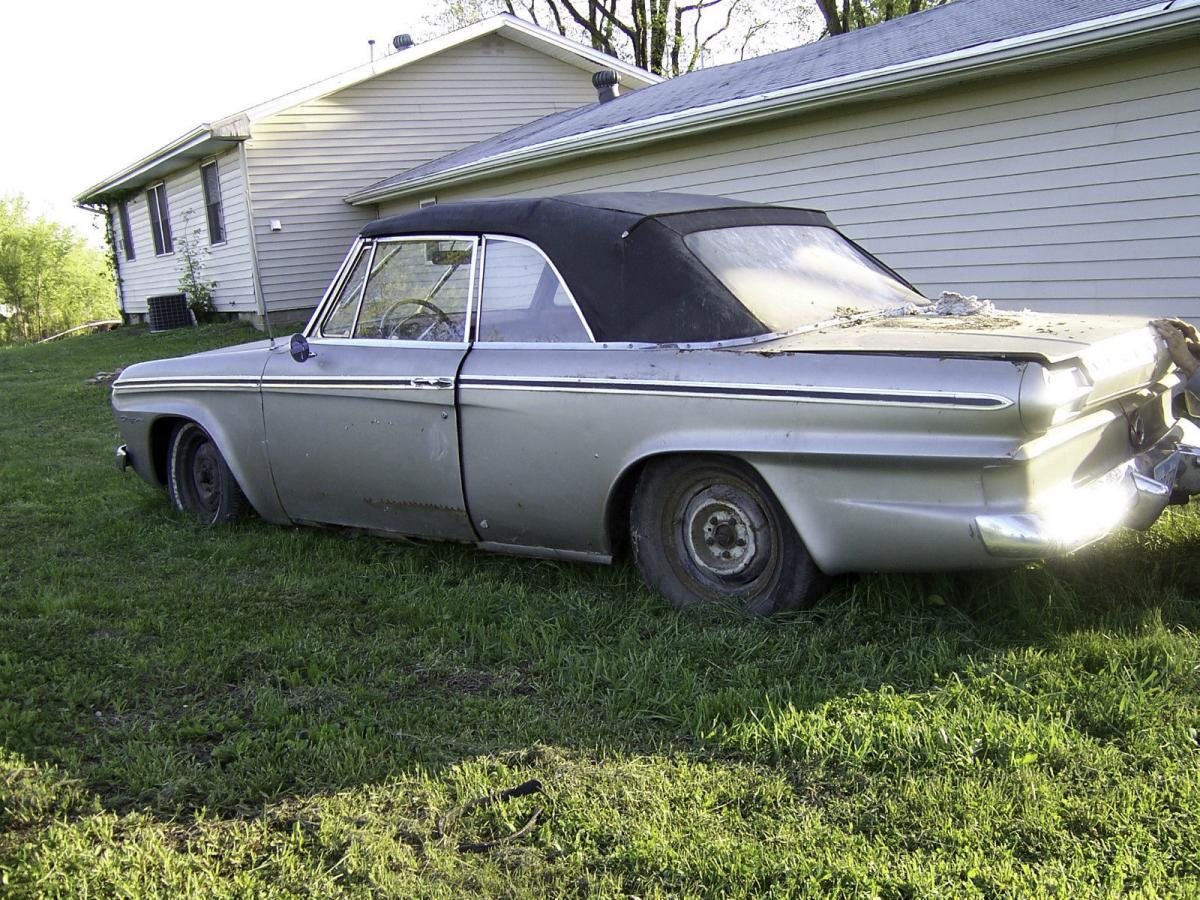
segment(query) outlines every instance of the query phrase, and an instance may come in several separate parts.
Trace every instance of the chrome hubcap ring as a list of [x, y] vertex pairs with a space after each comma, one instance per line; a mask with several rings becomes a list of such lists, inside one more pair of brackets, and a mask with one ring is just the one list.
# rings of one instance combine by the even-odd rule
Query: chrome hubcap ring
[[697, 492], [686, 505], [683, 518], [683, 527], [686, 547], [692, 562], [704, 573], [725, 580], [748, 580], [758, 574], [770, 552], [770, 541], [767, 518], [757, 500], [745, 491], [733, 485], [719, 484], [707, 487]]
[[198, 504], [207, 511], [212, 511], [218, 505], [220, 498], [219, 471], [214, 449], [211, 443], [205, 442], [194, 453], [192, 470], [194, 487]]

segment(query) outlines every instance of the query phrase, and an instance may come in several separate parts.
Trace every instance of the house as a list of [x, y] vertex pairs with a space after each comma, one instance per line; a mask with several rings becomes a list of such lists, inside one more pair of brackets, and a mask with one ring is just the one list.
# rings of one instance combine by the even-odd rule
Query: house
[[379, 214], [373, 203], [349, 205], [343, 197], [396, 171], [417, 166], [550, 113], [597, 102], [590, 76], [598, 70], [617, 70], [633, 89], [660, 80], [651, 74], [509, 15], [500, 15], [415, 47], [399, 36], [396, 52], [363, 66], [198, 127], [79, 194], [77, 204], [107, 214], [114, 241], [122, 308], [127, 320], [144, 319], [149, 298], [178, 294], [183, 242], [193, 241], [205, 261], [202, 279], [216, 281], [215, 304], [219, 311], [258, 321], [265, 309], [282, 318], [301, 318], [317, 304], [359, 228]]
[[848, 234], [901, 271], [931, 297], [948, 288], [992, 298], [1002, 305], [1050, 310], [1200, 316], [1200, 0], [958, 0], [870, 28], [750, 60], [699, 71], [606, 102], [562, 111], [401, 173], [349, 195], [348, 200], [390, 214], [413, 208], [420, 200], [616, 189], [688, 191], [825, 209]]

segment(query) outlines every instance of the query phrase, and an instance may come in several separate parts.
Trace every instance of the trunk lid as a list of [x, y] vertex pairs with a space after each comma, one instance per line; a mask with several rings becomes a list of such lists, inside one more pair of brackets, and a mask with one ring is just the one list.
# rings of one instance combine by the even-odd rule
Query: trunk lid
[[1105, 341], [1142, 331], [1150, 338], [1145, 318], [1125, 316], [1069, 315], [998, 311], [997, 315], [945, 316], [903, 316], [870, 320], [856, 324], [838, 324], [743, 347], [746, 351], [764, 354], [798, 352], [868, 353], [999, 357], [1037, 360], [1052, 365], [1077, 357], [1087, 348]]
[[1084, 404], [1089, 407], [1145, 388], [1166, 374], [1171, 364], [1164, 345], [1144, 318], [1127, 316], [1072, 315], [999, 311], [994, 315], [948, 316], [903, 316], [827, 326], [815, 330], [737, 348], [742, 351], [769, 355], [805, 352], [999, 358], [1037, 362], [1049, 368], [1077, 366], [1085, 372], [1090, 385]]

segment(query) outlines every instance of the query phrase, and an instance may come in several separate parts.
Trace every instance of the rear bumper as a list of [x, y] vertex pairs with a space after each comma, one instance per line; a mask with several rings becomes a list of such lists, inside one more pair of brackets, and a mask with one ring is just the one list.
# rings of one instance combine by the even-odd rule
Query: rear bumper
[[989, 555], [1010, 559], [1038, 559], [1067, 554], [1096, 541], [1122, 526], [1148, 530], [1172, 500], [1183, 501], [1200, 491], [1200, 427], [1181, 419], [1157, 445], [1082, 487], [1070, 487], [1045, 500], [1029, 512], [976, 516], [975, 529]]

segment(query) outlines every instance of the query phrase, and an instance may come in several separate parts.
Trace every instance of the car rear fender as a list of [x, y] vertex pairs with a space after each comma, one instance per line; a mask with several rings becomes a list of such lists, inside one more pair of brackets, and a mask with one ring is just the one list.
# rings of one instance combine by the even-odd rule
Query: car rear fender
[[668, 458], [684, 456], [722, 457], [738, 461], [750, 467], [759, 475], [780, 501], [793, 525], [820, 565], [821, 559], [808, 535], [812, 535], [818, 548], [822, 542], [814, 520], [814, 511], [809, 509], [802, 496], [797, 496], [791, 488], [795, 473], [802, 471], [795, 454], [749, 450], [720, 443], [690, 440], [641, 452], [627, 461], [610, 487], [605, 506], [604, 530], [607, 552], [616, 558], [628, 549], [630, 504], [642, 473], [654, 462]]
[[927, 566], [931, 557], [955, 567], [956, 562], [978, 565], [981, 550], [977, 537], [969, 530], [970, 512], [984, 503], [978, 458], [945, 456], [899, 462], [893, 457], [854, 453], [805, 453], [774, 446], [746, 447], [693, 434], [673, 441], [660, 440], [630, 456], [610, 488], [605, 511], [605, 537], [610, 553], [618, 553], [627, 539], [629, 500], [642, 471], [657, 458], [682, 455], [723, 456], [741, 461], [755, 471], [773, 493], [818, 565], [828, 574], [869, 570], [908, 570], [918, 561]]

